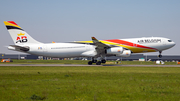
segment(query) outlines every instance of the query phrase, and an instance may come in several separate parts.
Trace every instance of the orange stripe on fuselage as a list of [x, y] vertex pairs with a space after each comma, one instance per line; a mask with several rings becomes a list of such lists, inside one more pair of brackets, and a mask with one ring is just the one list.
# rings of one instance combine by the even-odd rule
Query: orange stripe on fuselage
[[[157, 49], [145, 46], [141, 45], [126, 41], [117, 39], [112, 39], [114, 40], [98, 40], [101, 42], [105, 44], [119, 46], [126, 48], [130, 50], [134, 53], [150, 52], [156, 52], [157, 50]], [[94, 43], [91, 41], [79, 41], [77, 42], [84, 43]]]
[[133, 46], [134, 48], [134, 46], [140, 48], [154, 49], [157, 50], [154, 48], [148, 47], [137, 44], [135, 44], [131, 42], [126, 41], [117, 39], [113, 39], [115, 40], [105, 40], [103, 41], [107, 41], [115, 43], [129, 46]]

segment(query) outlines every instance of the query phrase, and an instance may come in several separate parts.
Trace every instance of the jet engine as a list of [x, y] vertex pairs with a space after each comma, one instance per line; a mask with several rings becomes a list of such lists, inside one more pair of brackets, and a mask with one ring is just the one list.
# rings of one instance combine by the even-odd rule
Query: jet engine
[[127, 57], [129, 57], [131, 55], [131, 51], [129, 50], [124, 50], [122, 54], [116, 54], [116, 56]]
[[112, 47], [114, 48], [110, 48], [106, 50], [106, 54], [122, 54], [124, 49], [122, 48], [124, 47]]

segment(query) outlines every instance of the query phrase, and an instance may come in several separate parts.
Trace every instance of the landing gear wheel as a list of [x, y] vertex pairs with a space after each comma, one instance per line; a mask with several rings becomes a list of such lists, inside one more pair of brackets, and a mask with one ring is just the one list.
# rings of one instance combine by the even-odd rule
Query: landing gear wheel
[[89, 60], [88, 65], [92, 65], [92, 61], [90, 61]]
[[162, 55], [158, 55], [159, 58], [162, 58]]
[[162, 51], [159, 51], [159, 53], [158, 57], [161, 58], [162, 58], [162, 54], [161, 56]]
[[92, 60], [92, 63], [96, 63], [98, 61], [96, 60]]
[[101, 61], [97, 61], [99, 62], [96, 62], [96, 65], [101, 65]]
[[106, 63], [106, 60], [104, 59], [100, 61], [102, 62], [100, 63]]

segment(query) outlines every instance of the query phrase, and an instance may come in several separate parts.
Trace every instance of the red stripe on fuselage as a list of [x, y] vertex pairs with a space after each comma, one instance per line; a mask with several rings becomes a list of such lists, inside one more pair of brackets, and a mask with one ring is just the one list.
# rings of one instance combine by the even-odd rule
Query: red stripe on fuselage
[[129, 46], [141, 48], [144, 48], [157, 50], [157, 49], [149, 47], [148, 47], [141, 45], [130, 42], [122, 40], [116, 39], [112, 39], [114, 40], [105, 40], [103, 41], [107, 41], [115, 43]]

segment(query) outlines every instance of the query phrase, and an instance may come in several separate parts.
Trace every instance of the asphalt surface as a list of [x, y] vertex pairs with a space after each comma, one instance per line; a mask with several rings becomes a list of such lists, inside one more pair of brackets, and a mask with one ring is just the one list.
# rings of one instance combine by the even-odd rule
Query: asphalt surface
[[90, 65], [76, 64], [0, 64], [0, 66], [90, 66], [88, 67], [93, 66], [122, 66], [133, 67], [131, 66], [136, 67], [180, 67], [180, 65]]

